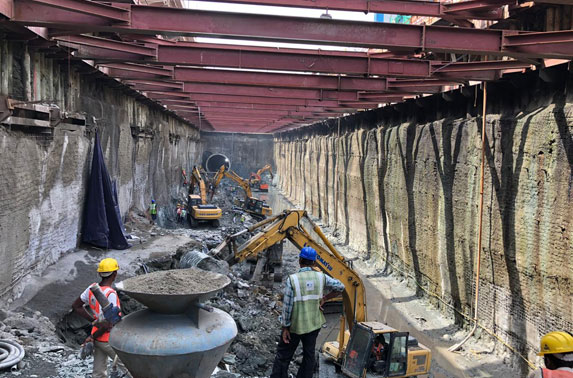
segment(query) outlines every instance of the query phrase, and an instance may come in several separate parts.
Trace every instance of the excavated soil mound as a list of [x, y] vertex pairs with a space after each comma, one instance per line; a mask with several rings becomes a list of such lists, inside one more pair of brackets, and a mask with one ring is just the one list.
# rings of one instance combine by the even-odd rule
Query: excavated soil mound
[[206, 293], [223, 288], [230, 282], [229, 278], [223, 275], [195, 268], [159, 271], [133, 277], [123, 281], [123, 287], [125, 291], [130, 292], [161, 295], [185, 295]]

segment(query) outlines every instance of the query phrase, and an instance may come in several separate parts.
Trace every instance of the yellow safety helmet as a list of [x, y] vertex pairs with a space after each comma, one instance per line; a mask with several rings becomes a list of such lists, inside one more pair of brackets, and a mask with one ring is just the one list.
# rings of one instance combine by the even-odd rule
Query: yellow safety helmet
[[543, 356], [547, 354], [565, 353], [569, 353], [573, 352], [573, 336], [567, 332], [559, 331], [554, 331], [549, 333], [542, 337], [540, 344], [540, 351], [537, 356]]
[[102, 260], [101, 260], [98, 267], [97, 272], [100, 273], [109, 273], [120, 270], [119, 269], [118, 261], [112, 258], [106, 258]]

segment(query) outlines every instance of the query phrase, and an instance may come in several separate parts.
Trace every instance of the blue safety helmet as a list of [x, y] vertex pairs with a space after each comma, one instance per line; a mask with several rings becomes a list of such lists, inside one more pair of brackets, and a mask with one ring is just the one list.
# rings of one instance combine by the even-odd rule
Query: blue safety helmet
[[301, 249], [299, 257], [308, 260], [315, 261], [317, 256], [317, 254], [315, 250], [311, 247], [306, 246]]
[[150, 201], [153, 203], [155, 203], [155, 200], [153, 199]]

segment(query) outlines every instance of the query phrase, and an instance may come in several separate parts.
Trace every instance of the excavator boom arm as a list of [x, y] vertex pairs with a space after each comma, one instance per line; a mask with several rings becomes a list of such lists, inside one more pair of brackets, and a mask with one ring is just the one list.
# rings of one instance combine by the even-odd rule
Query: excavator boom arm
[[261, 179], [261, 175], [266, 171], [269, 171], [269, 173], [271, 177], [271, 179], [275, 179], [274, 178], [272, 170], [272, 166], [269, 164], [266, 165], [258, 170], [255, 174], [251, 174], [253, 175], [259, 180]]
[[239, 175], [232, 171], [230, 171], [224, 170], [224, 175], [228, 178], [236, 182], [245, 192], [246, 198], [248, 198], [252, 197], [252, 193], [248, 181], [241, 178]]
[[[351, 330], [355, 320], [361, 322], [366, 320], [366, 303], [365, 290], [362, 280], [326, 238], [318, 226], [311, 221], [305, 210], [288, 210], [276, 216], [265, 220], [251, 227], [248, 231], [254, 231], [263, 227], [259, 232], [241, 246], [234, 249], [234, 256], [229, 256], [237, 262], [241, 262], [260, 253], [270, 247], [286, 239], [290, 240], [297, 248], [302, 249], [305, 245], [314, 248], [317, 252], [317, 266], [326, 274], [341, 281], [344, 285], [343, 299], [346, 319]], [[302, 225], [302, 218], [307, 218], [315, 231], [329, 248], [325, 248], [314, 240]], [[232, 239], [244, 232], [229, 237]], [[233, 242], [227, 239], [226, 243]]]
[[191, 194], [194, 190], [194, 185], [197, 184], [199, 185], [200, 195], [201, 197], [201, 201], [203, 205], [207, 204], [207, 189], [205, 183], [203, 179], [200, 171], [198, 167], [194, 166], [192, 170], [192, 178], [190, 188], [190, 192]]
[[210, 188], [209, 191], [210, 192], [209, 197], [210, 201], [212, 201], [214, 195], [217, 188], [224, 176], [225, 169], [225, 165], [222, 165], [217, 172], [213, 178], [211, 182]]

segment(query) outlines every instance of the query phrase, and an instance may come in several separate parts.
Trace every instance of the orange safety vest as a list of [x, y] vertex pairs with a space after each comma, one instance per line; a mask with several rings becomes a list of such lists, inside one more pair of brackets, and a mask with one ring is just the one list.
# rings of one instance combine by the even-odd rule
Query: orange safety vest
[[542, 377], [545, 378], [573, 378], [573, 373], [568, 371], [560, 370], [552, 370], [544, 368], [542, 368]]
[[[94, 294], [89, 289], [89, 305], [93, 312], [98, 315], [101, 313], [101, 308], [99, 303], [96, 299]], [[113, 293], [115, 293], [117, 300], [115, 305], [120, 308], [119, 298], [116, 291], [112, 288], [108, 286], [101, 286], [101, 289], [107, 298]], [[104, 342], [108, 342], [110, 333], [110, 331], [103, 333], [100, 337], [96, 338], [97, 341]], [[91, 335], [94, 335], [98, 328], [95, 326], [92, 327]]]

